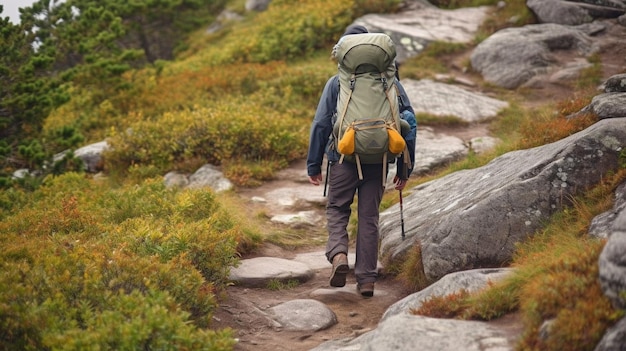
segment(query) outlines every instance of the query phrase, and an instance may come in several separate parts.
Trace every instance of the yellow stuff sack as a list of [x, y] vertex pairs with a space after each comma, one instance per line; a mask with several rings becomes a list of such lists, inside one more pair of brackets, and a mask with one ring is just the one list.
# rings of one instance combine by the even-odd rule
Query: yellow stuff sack
[[405, 148], [406, 144], [404, 139], [398, 131], [392, 128], [387, 128], [388, 132], [389, 147], [389, 151], [394, 154], [398, 154], [402, 152]]
[[338, 143], [338, 150], [341, 154], [348, 155], [352, 155], [355, 150], [355, 131], [352, 127], [348, 127], [345, 132], [343, 136]]

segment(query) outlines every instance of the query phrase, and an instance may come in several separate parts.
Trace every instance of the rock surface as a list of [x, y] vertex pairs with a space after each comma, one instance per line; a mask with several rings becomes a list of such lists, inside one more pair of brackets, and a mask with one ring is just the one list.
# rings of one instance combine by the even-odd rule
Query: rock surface
[[514, 89], [523, 85], [536, 75], [545, 74], [551, 71], [557, 62], [554, 52], [568, 50], [581, 57], [585, 57], [594, 51], [593, 42], [589, 36], [583, 30], [573, 27], [555, 24], [538, 24], [515, 28], [508, 28], [498, 31], [482, 42], [475, 48], [471, 56], [471, 63], [473, 68], [482, 74], [486, 81], [508, 89]]
[[528, 0], [527, 5], [531, 11], [535, 14], [539, 22], [544, 23], [555, 23], [567, 25], [577, 25], [590, 22], [599, 18], [616, 18], [623, 15], [626, 9], [626, 6], [623, 1], [601, 1], [589, 0], [585, 1], [557, 0]]
[[626, 309], [626, 298], [625, 294], [626, 288], [626, 211], [621, 211], [614, 223], [610, 237], [599, 258], [599, 269], [600, 283], [604, 294], [608, 297], [616, 308], [622, 309]]
[[445, 276], [437, 282], [418, 292], [410, 295], [389, 307], [381, 319], [384, 320], [398, 314], [406, 313], [410, 313], [411, 310], [419, 308], [423, 302], [434, 296], [443, 296], [464, 290], [468, 292], [476, 292], [486, 287], [490, 282], [494, 283], [508, 276], [513, 270], [509, 268], [502, 268], [500, 269], [479, 269], [452, 273]]
[[382, 350], [415, 351], [418, 344], [422, 350], [456, 351], [460, 350], [469, 351], [498, 351], [513, 350], [511, 343], [501, 331], [481, 322], [430, 318], [422, 316], [396, 315], [381, 323], [377, 329], [352, 340], [347, 339], [325, 343], [310, 351], [341, 351], [356, 350], [371, 351]]
[[430, 42], [439, 41], [461, 43], [468, 43], [472, 41], [480, 25], [486, 17], [489, 7], [480, 7], [464, 8], [453, 10], [444, 10], [431, 6], [423, 6], [423, 7], [394, 14], [381, 15], [377, 14], [369, 14], [358, 19], [353, 23], [365, 26], [371, 32], [383, 32], [388, 33], [397, 45], [398, 62], [402, 63], [407, 59], [420, 53]]
[[409, 97], [416, 113], [426, 113], [438, 116], [453, 116], [458, 118], [464, 122], [483, 122], [493, 118], [503, 109], [510, 105], [506, 102], [495, 99], [454, 85], [441, 83], [426, 79], [419, 80], [405, 79], [401, 81]]
[[603, 174], [618, 170], [621, 151], [626, 145], [626, 118], [615, 118], [601, 121], [583, 131], [554, 143], [526, 150], [510, 152], [495, 159], [485, 166], [476, 169], [460, 171], [408, 190], [411, 194], [404, 197], [404, 211], [406, 240], [402, 241], [398, 221], [400, 216], [398, 203], [382, 213], [380, 219], [381, 251], [391, 264], [399, 263], [413, 246], [420, 244], [425, 277], [433, 282], [451, 272], [484, 267], [498, 267], [510, 261], [515, 245], [531, 236], [551, 214], [569, 204], [569, 197], [601, 181]]
[[313, 276], [314, 272], [306, 265], [292, 260], [288, 260], [280, 258], [266, 257], [259, 257], [242, 261], [238, 267], [232, 268], [229, 279], [243, 286], [252, 287], [266, 287], [270, 280], [276, 280], [282, 282], [287, 282], [290, 280], [296, 280], [301, 282], [309, 280]]
[[316, 300], [308, 299], [296, 299], [275, 306], [269, 309], [269, 311], [276, 321], [287, 330], [304, 331], [316, 331], [325, 329], [337, 323], [337, 319], [335, 313], [324, 304]]

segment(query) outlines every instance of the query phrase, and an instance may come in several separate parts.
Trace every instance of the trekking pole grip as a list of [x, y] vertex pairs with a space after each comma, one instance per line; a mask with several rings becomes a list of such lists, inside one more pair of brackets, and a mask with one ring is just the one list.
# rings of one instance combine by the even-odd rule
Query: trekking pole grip
[[403, 201], [402, 190], [399, 190], [400, 206], [401, 227], [401, 234], [402, 240], [405, 240], [405, 231], [403, 213]]

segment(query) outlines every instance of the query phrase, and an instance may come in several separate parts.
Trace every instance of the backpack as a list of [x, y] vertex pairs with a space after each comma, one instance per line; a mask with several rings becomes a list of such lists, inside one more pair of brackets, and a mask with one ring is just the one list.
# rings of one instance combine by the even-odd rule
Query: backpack
[[405, 163], [409, 158], [405, 142], [400, 133], [409, 124], [400, 119], [398, 96], [399, 92], [396, 84], [395, 45], [388, 35], [381, 33], [363, 33], [343, 36], [333, 49], [333, 56], [338, 62], [339, 94], [337, 102], [337, 119], [332, 130], [336, 149], [341, 154], [340, 163], [346, 160], [357, 163], [359, 179], [363, 179], [362, 175], [361, 164], [383, 164], [383, 184], [386, 184], [387, 162], [405, 153]]

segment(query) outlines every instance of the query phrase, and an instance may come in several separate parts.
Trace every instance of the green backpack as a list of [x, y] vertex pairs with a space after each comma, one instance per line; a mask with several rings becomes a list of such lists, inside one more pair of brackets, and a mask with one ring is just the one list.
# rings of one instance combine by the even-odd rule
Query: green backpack
[[337, 105], [337, 118], [333, 130], [335, 146], [342, 156], [340, 162], [346, 160], [356, 163], [360, 179], [362, 179], [361, 164], [383, 164], [383, 185], [386, 181], [387, 165], [388, 161], [405, 153], [405, 163], [409, 158], [405, 143], [400, 133], [403, 129], [408, 131], [408, 123], [400, 119], [398, 96], [398, 89], [396, 85], [395, 45], [388, 35], [381, 33], [363, 33], [343, 36], [333, 49], [333, 56], [338, 62], [338, 73], [340, 90]]

